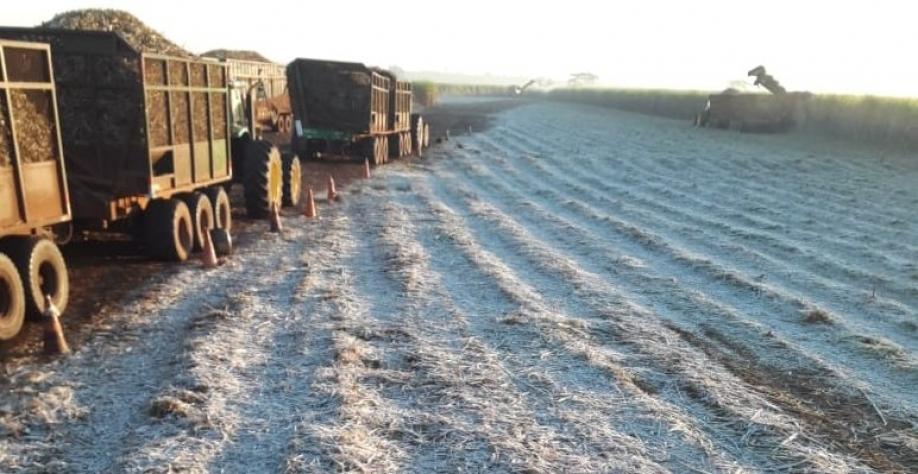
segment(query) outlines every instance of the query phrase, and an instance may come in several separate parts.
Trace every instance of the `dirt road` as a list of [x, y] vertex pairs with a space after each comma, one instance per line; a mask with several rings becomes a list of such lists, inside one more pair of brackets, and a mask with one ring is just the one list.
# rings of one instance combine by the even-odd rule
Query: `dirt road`
[[488, 130], [468, 136], [459, 131], [420, 161], [390, 165], [347, 188], [340, 203], [320, 203], [318, 221], [287, 216], [284, 235], [252, 235], [227, 265], [210, 271], [193, 264], [171, 268], [124, 297], [70, 359], [8, 364], [0, 408], [0, 470], [96, 472], [329, 472], [909, 472], [918, 467], [918, 223], [918, 164], [912, 159], [787, 136], [753, 136], [693, 129], [688, 124], [593, 108], [531, 103], [499, 112]]

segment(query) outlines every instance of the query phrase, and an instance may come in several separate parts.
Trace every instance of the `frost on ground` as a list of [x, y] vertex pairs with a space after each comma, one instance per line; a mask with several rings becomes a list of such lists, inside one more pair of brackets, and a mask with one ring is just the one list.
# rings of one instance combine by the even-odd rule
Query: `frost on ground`
[[455, 135], [423, 160], [378, 169], [373, 180], [352, 185], [339, 203], [321, 206], [318, 221], [288, 217], [285, 234], [254, 237], [223, 268], [203, 270], [193, 263], [145, 284], [109, 315], [112, 331], [95, 336], [69, 359], [5, 366], [5, 391], [0, 399], [0, 470], [32, 472], [462, 472], [914, 472], [918, 464], [918, 223], [918, 162], [901, 157], [784, 136], [753, 136], [694, 129], [682, 123], [586, 107], [540, 104], [503, 111], [485, 133]]

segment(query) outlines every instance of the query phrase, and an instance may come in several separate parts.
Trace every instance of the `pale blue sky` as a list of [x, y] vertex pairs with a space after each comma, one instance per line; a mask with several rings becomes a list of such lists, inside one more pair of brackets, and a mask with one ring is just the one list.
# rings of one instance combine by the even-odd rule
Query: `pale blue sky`
[[915, 2], [886, 0], [817, 2], [775, 0], [752, 2], [716, 0], [679, 1], [647, 0], [638, 2], [569, 0], [557, 2], [463, 0], [447, 2], [400, 0], [370, 2], [353, 0], [240, 2], [235, 10], [231, 2], [114, 0], [85, 2], [53, 0], [6, 3], [2, 24], [31, 26], [63, 10], [90, 7], [126, 9], [179, 44], [195, 52], [218, 47], [256, 50], [281, 63], [298, 56], [353, 60], [384, 66], [397, 65], [406, 69], [564, 78], [571, 72], [590, 71], [599, 75], [603, 82], [617, 86], [722, 89], [759, 63], [764, 65], [790, 89], [835, 92], [918, 96], [918, 61], [914, 61], [914, 47], [918, 45], [917, 10]]

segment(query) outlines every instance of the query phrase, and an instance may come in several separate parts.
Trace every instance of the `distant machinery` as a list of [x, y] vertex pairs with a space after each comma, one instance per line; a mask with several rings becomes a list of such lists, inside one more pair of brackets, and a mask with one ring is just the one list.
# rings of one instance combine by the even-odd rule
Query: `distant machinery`
[[807, 92], [788, 92], [775, 78], [767, 73], [764, 66], [759, 66], [747, 72], [749, 77], [755, 77], [754, 85], [765, 88], [771, 94], [740, 92], [733, 87], [720, 93], [710, 95], [703, 111], [695, 117], [695, 126], [738, 130], [742, 132], [760, 132], [771, 133], [788, 131], [796, 124], [803, 101], [809, 98], [811, 94]]

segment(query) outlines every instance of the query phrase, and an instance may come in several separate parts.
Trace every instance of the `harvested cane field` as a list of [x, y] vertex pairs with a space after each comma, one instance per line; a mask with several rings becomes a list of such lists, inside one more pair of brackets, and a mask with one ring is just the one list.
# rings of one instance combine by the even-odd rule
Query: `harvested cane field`
[[[287, 214], [284, 233], [248, 239], [225, 266], [209, 271], [191, 263], [144, 282], [122, 297], [105, 318], [111, 330], [94, 333], [66, 360], [23, 359], [6, 363], [0, 445], [1, 470], [92, 472], [746, 472], [913, 472], [918, 464], [918, 293], [917, 162], [912, 158], [846, 148], [795, 136], [754, 136], [694, 128], [683, 122], [584, 106], [518, 102], [516, 107], [477, 105], [495, 111], [492, 119], [459, 128], [423, 158], [387, 166], [343, 189], [338, 203], [320, 201], [317, 221]], [[446, 118], [450, 105], [427, 113]], [[465, 117], [476, 105], [455, 105]]]

